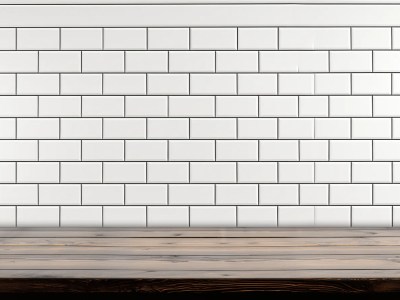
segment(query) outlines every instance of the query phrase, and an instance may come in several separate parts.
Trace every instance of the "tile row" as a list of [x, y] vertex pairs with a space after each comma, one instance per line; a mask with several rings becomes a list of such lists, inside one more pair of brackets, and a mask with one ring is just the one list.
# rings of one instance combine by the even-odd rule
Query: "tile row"
[[1, 28], [0, 33], [0, 50], [142, 50], [146, 49], [153, 50], [239, 50], [291, 49], [310, 50], [335, 49], [400, 49], [400, 27], [382, 27], [378, 28], [368, 27], [336, 27], [329, 28], [325, 27], [293, 28], [288, 27], [282, 28], [275, 27], [241, 28], [234, 27], [214, 28], [165, 28]]
[[188, 141], [176, 140], [87, 140], [1, 140], [0, 145], [0, 161], [9, 161], [32, 162], [40, 161], [71, 162], [91, 161], [98, 162], [116, 161], [123, 162], [165, 162], [169, 161], [198, 162], [206, 162], [225, 161], [229, 162], [262, 161], [282, 162], [309, 161], [313, 162], [336, 161], [356, 161], [363, 162], [380, 161], [385, 162], [400, 161], [400, 141], [396, 140], [284, 140], [192, 140]]
[[180, 206], [184, 205], [197, 206], [224, 206], [228, 205], [261, 206], [296, 206], [329, 205], [333, 206], [348, 205], [371, 205], [377, 207], [387, 205], [400, 205], [400, 184], [318, 184], [184, 184], [123, 184], [0, 184], [0, 207], [6, 205], [75, 206], [92, 206], [99, 205], [110, 206], [114, 205], [123, 206], [135, 206], [139, 205], [148, 206]]
[[286, 206], [278, 207], [240, 206], [181, 206], [177, 207], [167, 206], [138, 206], [134, 207], [108, 206], [22, 206], [18, 207], [12, 206], [0, 206], [0, 226], [5, 227], [119, 227], [277, 227], [292, 227], [296, 226], [307, 227], [368, 227], [372, 226], [381, 227], [400, 227], [400, 207], [396, 206], [334, 206]]
[[92, 162], [0, 162], [0, 183], [153, 183], [270, 183], [400, 183], [400, 162], [342, 162], [210, 162]]
[[5, 95], [134, 95], [168, 95], [172, 96], [179, 95], [398, 95], [400, 91], [400, 73], [337, 73], [261, 74], [255, 73], [229, 74], [159, 74], [0, 74], [0, 94]]
[[400, 96], [296, 96], [291, 96], [0, 96], [0, 118], [52, 117], [74, 118], [78, 117], [93, 118], [142, 117], [159, 118], [172, 117], [177, 118], [184, 117], [204, 118], [215, 117], [221, 118], [230, 117], [248, 118], [261, 117], [270, 118], [301, 117], [329, 117], [333, 118], [350, 117], [354, 118], [361, 117], [400, 117]]
[[224, 51], [0, 51], [0, 73], [149, 73], [282, 73], [303, 73], [342, 72], [400, 72], [400, 51], [395, 50], [387, 51], [383, 50], [321, 51], [229, 51]]
[[[356, 140], [377, 139], [391, 140], [400, 138], [400, 118], [189, 118], [69, 118], [0, 118], [0, 139], [43, 140], [99, 139], [106, 140], [171, 140], [175, 139], [192, 140], [241, 139], [259, 140], [276, 139], [284, 140], [303, 139], [314, 139], [318, 140], [331, 139], [352, 139]], [[257, 146], [257, 142], [243, 141], [231, 141], [232, 145], [241, 145], [249, 149]], [[105, 142], [99, 142], [99, 145], [107, 146], [124, 147], [123, 141]], [[84, 141], [87, 146], [95, 142]], [[221, 146], [226, 142], [218, 142]]]

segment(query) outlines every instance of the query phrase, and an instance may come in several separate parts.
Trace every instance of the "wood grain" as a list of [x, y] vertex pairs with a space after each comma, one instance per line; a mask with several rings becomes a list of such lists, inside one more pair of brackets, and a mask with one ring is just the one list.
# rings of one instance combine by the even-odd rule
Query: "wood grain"
[[76, 291], [80, 292], [95, 291], [129, 292], [142, 293], [225, 292], [296, 291], [352, 292], [400, 291], [400, 230], [352, 229], [271, 229], [175, 229], [92, 229], [29, 229], [23, 230], [0, 230], [0, 292], [17, 292], [22, 290], [27, 292], [44, 291]]
[[365, 293], [400, 292], [400, 279], [290, 279], [292, 280], [284, 279], [0, 279], [0, 292], [15, 293], [27, 292], [31, 293], [40, 292], [79, 292], [83, 293], [92, 292], [135, 293], [133, 294], [147, 295], [168, 294], [177, 296], [181, 294], [192, 293], [200, 293], [204, 297], [205, 293], [228, 293], [245, 294], [257, 292], [285, 292], [308, 293], [312, 292], [325, 293]]
[[210, 237], [214, 238], [225, 237], [249, 238], [262, 237], [339, 237], [373, 237], [377, 236], [400, 237], [400, 231], [393, 227], [381, 229], [369, 228], [364, 228], [360, 229], [354, 228], [308, 228], [273, 228], [268, 230], [261, 228], [179, 228], [116, 228], [89, 228], [85, 227], [79, 228], [71, 228], [63, 227], [61, 228], [2, 228], [0, 231], [0, 238], [9, 237], [72, 237], [72, 238], [83, 237], [87, 238], [94, 237], [118, 237], [127, 238], [136, 237], [140, 238], [147, 237]]

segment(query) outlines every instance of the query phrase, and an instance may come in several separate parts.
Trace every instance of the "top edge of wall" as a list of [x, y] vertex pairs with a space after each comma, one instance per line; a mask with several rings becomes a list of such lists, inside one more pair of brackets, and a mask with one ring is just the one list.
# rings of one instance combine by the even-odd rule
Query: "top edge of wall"
[[[163, 2], [163, 5], [156, 5], [156, 0], [149, 0], [144, 4], [140, 4], [139, 0], [84, 0], [74, 4], [73, 0], [63, 5], [61, 0], [48, 0], [45, 5], [35, 4], [15, 4], [19, 0], [13, 1], [13, 5], [5, 4], [0, 0], [0, 27], [14, 28], [19, 27], [260, 27], [269, 26], [273, 27], [314, 26], [339, 27], [358, 26], [400, 26], [400, 0], [395, 3], [388, 3], [384, 5], [364, 2], [360, 4], [341, 3], [331, 4], [324, 1], [324, 5], [306, 2], [309, 5], [280, 3], [274, 3], [267, 1], [249, 4], [251, 0], [236, 5], [232, 0], [223, 4], [206, 4], [190, 2], [190, 5], [180, 5]], [[93, 4], [80, 5], [86, 1], [93, 1]], [[221, 1], [225, 0], [193, 0], [198, 1]], [[117, 1], [130, 1], [131, 3], [117, 3]], [[181, 0], [166, 0], [172, 2]], [[102, 5], [96, 2], [104, 2]]]
[[400, 4], [400, 0], [0, 0], [0, 5], [117, 5], [121, 4], [144, 5], [174, 5], [213, 4], [291, 4], [364, 4]]

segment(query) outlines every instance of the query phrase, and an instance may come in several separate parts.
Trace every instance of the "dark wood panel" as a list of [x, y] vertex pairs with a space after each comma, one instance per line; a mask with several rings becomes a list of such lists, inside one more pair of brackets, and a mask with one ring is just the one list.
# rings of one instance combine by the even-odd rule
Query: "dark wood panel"
[[173, 294], [178, 295], [182, 293], [233, 293], [276, 292], [305, 292], [334, 293], [361, 293], [384, 292], [400, 292], [400, 279], [319, 279], [297, 280], [283, 279], [279, 280], [269, 279], [0, 279], [0, 292], [14, 293], [29, 292], [106, 292], [146, 294]]

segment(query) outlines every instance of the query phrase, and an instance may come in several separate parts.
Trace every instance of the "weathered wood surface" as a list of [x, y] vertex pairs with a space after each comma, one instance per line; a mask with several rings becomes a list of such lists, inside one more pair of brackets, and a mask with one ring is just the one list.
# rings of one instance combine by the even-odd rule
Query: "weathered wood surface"
[[160, 229], [60, 229], [5, 229], [0, 231], [0, 292], [14, 292], [18, 290], [16, 283], [26, 291], [68, 291], [68, 287], [76, 291], [134, 291], [138, 292], [223, 291], [346, 291], [351, 292], [400, 291], [400, 231], [392, 229], [312, 229]]
[[396, 237], [400, 237], [400, 230], [392, 227], [383, 229], [365, 228], [361, 229], [355, 228], [337, 228], [333, 229], [327, 228], [275, 228], [271, 229], [257, 228], [251, 228], [247, 229], [239, 228], [177, 228], [145, 228], [141, 229], [119, 228], [63, 228], [0, 228], [0, 238], [7, 237], [74, 237], [72, 238], [81, 237], [115, 237], [190, 237], [210, 237], [214, 238], [227, 237], [249, 238], [254, 237], [318, 237], [372, 237], [377, 236]]

